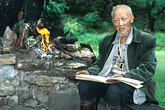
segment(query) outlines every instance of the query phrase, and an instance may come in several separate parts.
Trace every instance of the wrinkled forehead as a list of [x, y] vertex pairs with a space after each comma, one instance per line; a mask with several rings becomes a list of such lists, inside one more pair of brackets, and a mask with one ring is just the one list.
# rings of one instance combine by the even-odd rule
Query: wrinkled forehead
[[125, 17], [123, 16], [127, 17], [131, 16], [131, 12], [129, 8], [124, 6], [121, 6], [117, 8], [114, 10], [114, 16], [113, 14], [114, 18], [117, 17]]

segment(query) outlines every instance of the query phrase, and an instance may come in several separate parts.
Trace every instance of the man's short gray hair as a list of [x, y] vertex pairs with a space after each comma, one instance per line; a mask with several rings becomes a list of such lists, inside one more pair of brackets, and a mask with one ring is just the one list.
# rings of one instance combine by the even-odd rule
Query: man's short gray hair
[[129, 12], [130, 12], [131, 15], [133, 15], [132, 10], [129, 6], [125, 5], [117, 5], [113, 7], [112, 10], [111, 15], [113, 19], [113, 17], [114, 11], [119, 7], [127, 7]]

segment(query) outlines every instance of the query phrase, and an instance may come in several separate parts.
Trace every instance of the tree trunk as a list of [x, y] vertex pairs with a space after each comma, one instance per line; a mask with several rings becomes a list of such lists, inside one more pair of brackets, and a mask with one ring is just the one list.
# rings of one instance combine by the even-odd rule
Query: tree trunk
[[154, 32], [155, 31], [154, 26], [154, 22], [155, 24], [156, 19], [152, 18], [149, 19], [148, 29], [152, 32]]
[[6, 26], [9, 26], [11, 29], [12, 27], [18, 20], [17, 21], [19, 11], [21, 10], [22, 5], [24, 2], [24, 0], [0, 0], [0, 18], [1, 16], [0, 25], [0, 36], [2, 37], [5, 30]]
[[41, 13], [43, 10], [43, 8], [44, 0], [26, 0], [24, 6], [24, 14], [25, 22], [27, 22], [31, 20], [36, 21], [40, 18]]
[[[154, 0], [147, 0], [146, 5], [148, 13], [149, 19], [148, 29], [152, 32], [154, 32], [155, 28], [154, 30], [154, 24], [156, 20], [152, 14], [152, 10], [154, 9], [156, 5], [156, 1]], [[151, 3], [151, 4], [150, 5], [150, 3]]]

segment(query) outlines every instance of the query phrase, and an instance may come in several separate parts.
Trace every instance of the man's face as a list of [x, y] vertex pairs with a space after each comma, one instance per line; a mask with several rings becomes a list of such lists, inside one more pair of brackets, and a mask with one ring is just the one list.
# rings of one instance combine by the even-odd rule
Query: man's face
[[123, 7], [117, 7], [119, 8], [115, 9], [112, 22], [113, 22], [114, 25], [117, 30], [118, 33], [121, 34], [125, 34], [130, 32], [130, 26], [134, 19], [134, 18], [133, 14], [132, 16], [129, 10], [127, 9], [129, 8]]

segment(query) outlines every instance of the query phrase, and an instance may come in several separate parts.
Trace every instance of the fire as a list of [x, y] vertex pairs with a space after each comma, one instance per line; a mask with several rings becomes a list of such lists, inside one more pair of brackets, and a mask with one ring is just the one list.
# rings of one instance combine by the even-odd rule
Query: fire
[[36, 27], [38, 34], [39, 32], [42, 36], [42, 39], [41, 44], [42, 42], [43, 51], [45, 51], [46, 52], [49, 48], [49, 50], [51, 53], [50, 49], [51, 51], [50, 46], [51, 48], [52, 44], [49, 44], [49, 38], [50, 32], [45, 28], [40, 29], [37, 27]]

